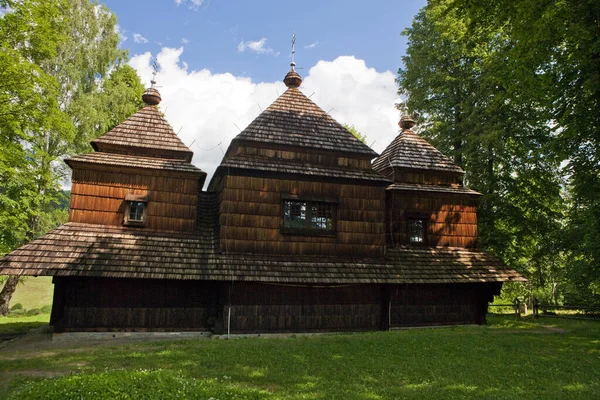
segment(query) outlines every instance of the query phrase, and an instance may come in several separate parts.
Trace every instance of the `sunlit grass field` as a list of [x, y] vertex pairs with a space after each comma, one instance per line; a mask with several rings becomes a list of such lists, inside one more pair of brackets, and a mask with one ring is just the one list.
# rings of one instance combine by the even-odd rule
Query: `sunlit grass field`
[[[492, 316], [488, 325], [351, 334], [273, 338], [218, 339], [159, 342], [92, 343], [81, 341], [64, 344], [53, 342], [13, 343], [0, 349], [0, 398], [31, 399], [149, 399], [176, 398], [207, 399], [438, 399], [454, 398], [505, 399], [591, 399], [600, 397], [600, 322], [542, 318], [537, 321], [527, 318], [517, 321], [511, 316]], [[0, 318], [0, 326], [12, 321]]]

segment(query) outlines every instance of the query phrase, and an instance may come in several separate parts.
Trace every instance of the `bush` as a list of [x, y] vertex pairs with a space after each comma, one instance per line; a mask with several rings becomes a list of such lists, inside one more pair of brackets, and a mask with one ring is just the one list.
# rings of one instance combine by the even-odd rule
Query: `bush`
[[40, 309], [42, 313], [46, 314], [51, 313], [52, 307], [51, 305], [46, 305], [44, 306]]
[[21, 303], [17, 303], [13, 305], [10, 309], [10, 311], [14, 311], [23, 310], [23, 307]]
[[42, 311], [38, 308], [33, 309], [27, 310], [26, 315], [38, 315], [42, 313]]

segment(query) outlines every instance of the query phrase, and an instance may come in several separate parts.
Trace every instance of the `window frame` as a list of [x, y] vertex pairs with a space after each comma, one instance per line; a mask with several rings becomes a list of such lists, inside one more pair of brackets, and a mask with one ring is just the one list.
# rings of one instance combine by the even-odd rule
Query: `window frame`
[[[142, 227], [146, 225], [147, 219], [147, 215], [148, 201], [147, 197], [144, 197], [132, 195], [127, 195], [125, 199], [125, 205], [123, 225], [130, 226], [135, 226]], [[139, 203], [143, 205], [141, 220], [135, 220], [130, 218], [131, 212], [131, 206], [136, 203]]]
[[[409, 245], [417, 245], [415, 246], [427, 245], [427, 219], [420, 216], [409, 216], [407, 219], [407, 237]], [[412, 241], [411, 223], [417, 221], [421, 222], [422, 234], [422, 241]]]
[[[281, 199], [281, 217], [280, 232], [283, 234], [299, 235], [314, 236], [324, 236], [335, 237], [337, 234], [337, 216], [339, 201], [335, 199], [319, 197], [304, 196], [284, 195]], [[305, 203], [306, 211], [305, 226], [301, 227], [295, 227], [285, 226], [286, 218], [285, 212], [286, 206], [286, 202], [294, 202]], [[331, 229], [314, 227], [311, 226], [312, 214], [313, 205], [323, 204], [331, 208]]]

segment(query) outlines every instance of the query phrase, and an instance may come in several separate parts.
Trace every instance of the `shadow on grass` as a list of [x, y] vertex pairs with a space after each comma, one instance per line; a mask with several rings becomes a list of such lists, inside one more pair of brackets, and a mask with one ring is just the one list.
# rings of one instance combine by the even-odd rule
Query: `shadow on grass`
[[[134, 392], [131, 398], [175, 398], [302, 399], [475, 398], [533, 399], [590, 398], [600, 391], [599, 324], [569, 324], [564, 333], [539, 335], [534, 331], [544, 329], [545, 322], [516, 321], [499, 317], [488, 327], [459, 327], [310, 337], [163, 342], [127, 343], [116, 346], [55, 348], [28, 353], [0, 354], [0, 374], [8, 375], [9, 393], [15, 398], [118, 398]], [[41, 381], [36, 372], [50, 372], [66, 375]], [[521, 329], [522, 324], [533, 324], [533, 328]]]
[[33, 329], [38, 329], [44, 327], [49, 327], [48, 322], [33, 321], [35, 322], [6, 322], [0, 323], [0, 335], [16, 335], [25, 333]]

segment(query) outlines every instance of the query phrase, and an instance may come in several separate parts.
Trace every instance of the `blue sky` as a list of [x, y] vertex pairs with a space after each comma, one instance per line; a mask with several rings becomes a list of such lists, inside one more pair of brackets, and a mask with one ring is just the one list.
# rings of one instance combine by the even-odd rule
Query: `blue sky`
[[296, 65], [304, 80], [300, 89], [324, 110], [341, 123], [352, 125], [367, 137], [367, 144], [379, 153], [397, 136], [399, 115], [394, 104], [400, 101], [395, 80], [406, 46], [406, 38], [400, 35], [426, 1], [405, 1], [373, 0], [369, 2], [328, 0], [299, 2], [279, 1], [164, 0], [160, 1], [122, 0], [104, 0], [105, 4], [117, 15], [122, 36], [121, 47], [130, 49], [130, 64], [136, 69], [144, 84], [148, 86], [152, 75], [152, 63], [156, 58], [159, 68], [157, 79], [162, 98], [160, 108], [181, 139], [195, 153], [193, 163], [211, 175], [219, 164], [230, 141], [262, 111], [287, 89], [281, 81], [289, 69], [292, 33], [296, 32]]
[[[352, 55], [367, 62], [368, 66], [380, 71], [397, 71], [406, 48], [406, 39], [400, 35], [403, 29], [410, 25], [413, 17], [426, 1], [401, 1], [381, 0], [363, 1], [333, 0], [311, 1], [258, 1], [180, 0], [143, 1], [139, 0], [109, 0], [103, 2], [117, 15], [120, 27], [127, 38], [122, 46], [131, 49], [131, 55], [148, 51], [156, 52], [163, 47], [184, 47], [186, 51], [185, 62], [192, 68], [207, 68], [216, 73], [229, 72], [237, 76], [247, 76], [258, 82], [278, 80], [286, 70], [289, 62], [292, 31], [297, 33], [296, 60], [298, 67], [306, 68], [315, 64], [319, 60], [332, 60], [339, 56]], [[259, 42], [262, 38], [266, 39], [262, 47], [265, 51], [260, 54], [248, 47], [242, 53], [238, 49], [241, 42]], [[136, 44], [134, 33], [139, 40]]]

